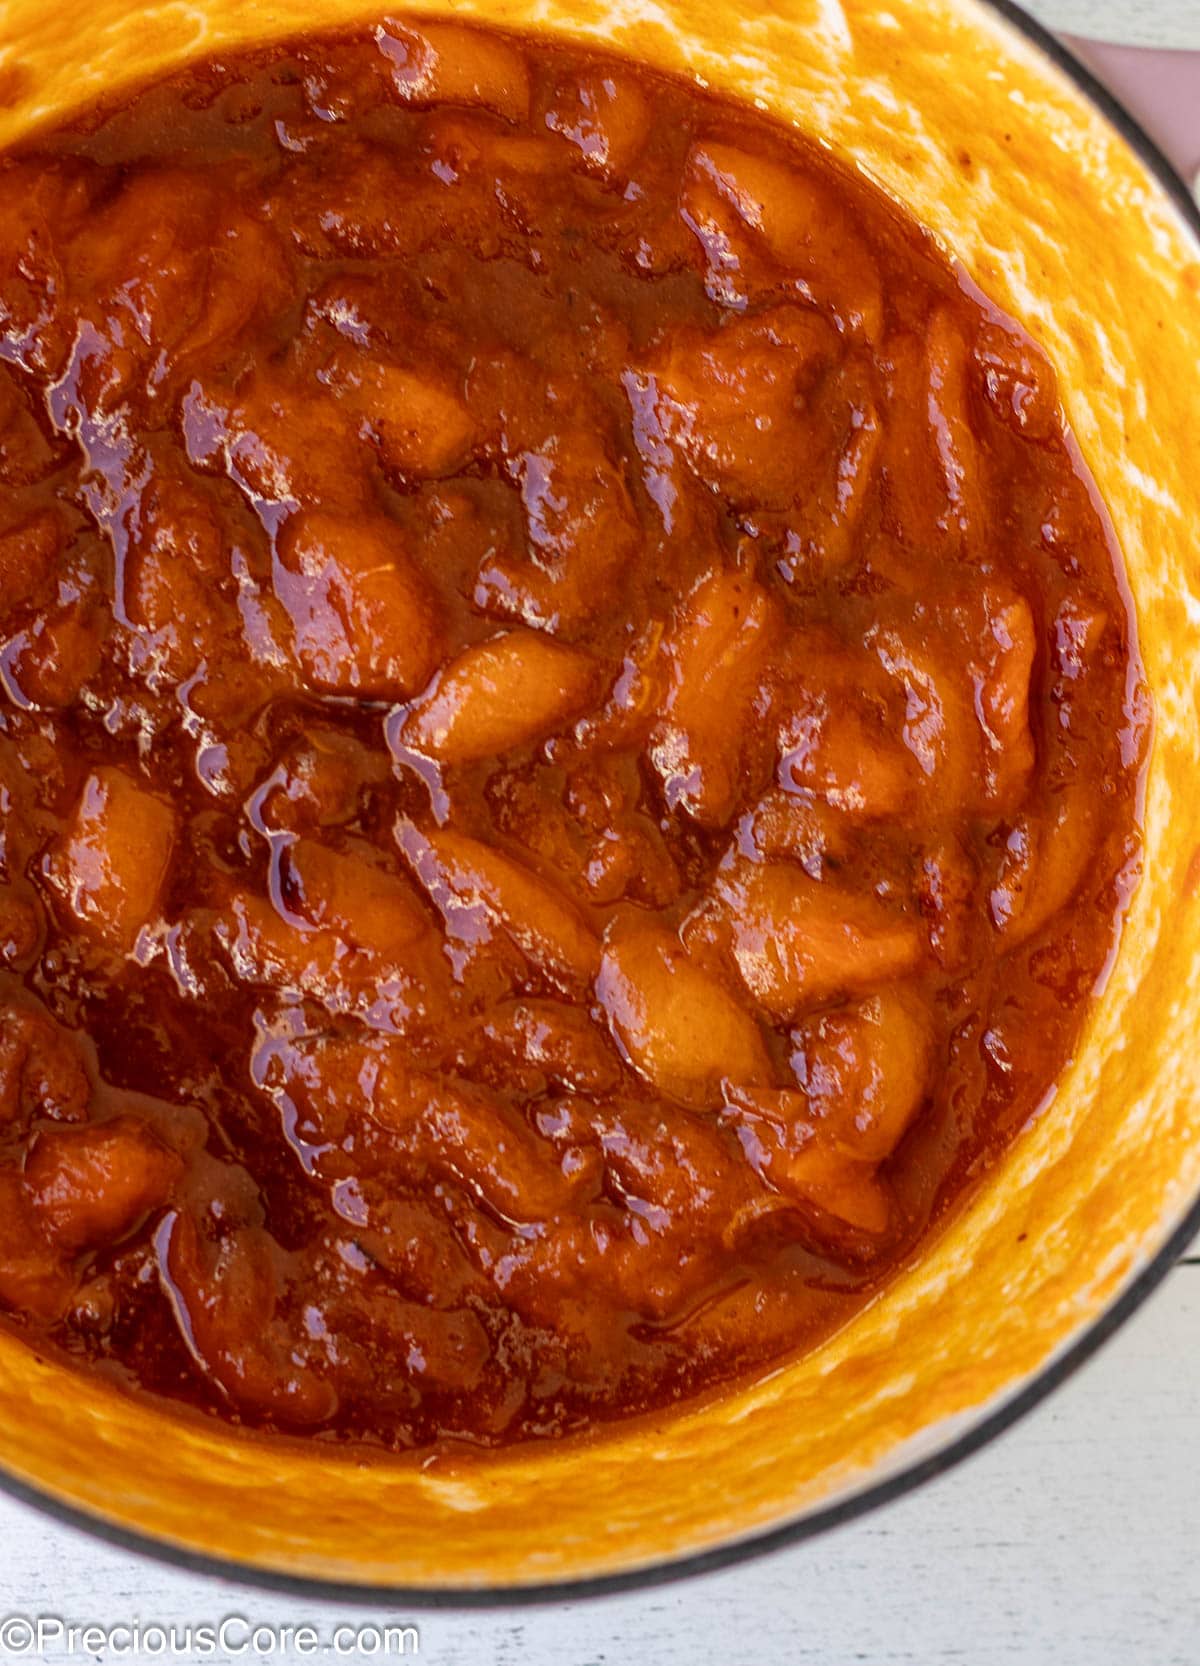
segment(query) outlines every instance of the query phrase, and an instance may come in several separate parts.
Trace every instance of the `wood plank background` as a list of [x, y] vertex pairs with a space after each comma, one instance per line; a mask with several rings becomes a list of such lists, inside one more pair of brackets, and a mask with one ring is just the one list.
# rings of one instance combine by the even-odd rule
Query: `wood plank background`
[[1078, 35], [1148, 47], [1200, 48], [1200, 0], [1025, 0], [1026, 8], [1049, 27]]

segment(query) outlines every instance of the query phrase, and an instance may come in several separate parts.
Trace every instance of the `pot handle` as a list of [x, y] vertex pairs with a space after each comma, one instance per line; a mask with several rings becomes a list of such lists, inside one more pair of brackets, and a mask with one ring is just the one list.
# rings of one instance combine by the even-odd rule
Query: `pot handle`
[[1134, 47], [1069, 37], [1068, 44], [1142, 124], [1200, 199], [1200, 50], [1163, 50]]

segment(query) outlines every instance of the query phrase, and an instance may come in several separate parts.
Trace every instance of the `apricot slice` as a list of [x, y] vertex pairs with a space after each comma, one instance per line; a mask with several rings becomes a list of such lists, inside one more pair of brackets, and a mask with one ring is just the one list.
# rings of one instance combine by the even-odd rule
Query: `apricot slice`
[[558, 987], [573, 989], [590, 983], [599, 962], [599, 941], [575, 906], [556, 886], [513, 858], [471, 837], [446, 830], [423, 831], [404, 819], [397, 824], [397, 841], [419, 880], [442, 915], [449, 934], [471, 944], [494, 929], [503, 933], [527, 961]]
[[754, 773], [755, 753], [763, 750], [759, 707], [763, 699], [769, 651], [779, 632], [777, 607], [759, 583], [742, 573], [717, 570], [701, 581], [680, 609], [662, 641], [662, 656], [668, 679], [648, 748], [649, 761], [662, 782], [668, 807], [681, 807], [703, 825], [722, 826], [732, 814], [746, 778]]
[[53, 1243], [67, 1253], [114, 1242], [126, 1235], [145, 1214], [166, 1202], [183, 1169], [182, 1160], [136, 1117], [120, 1116], [108, 1121], [40, 1133], [32, 1145], [24, 1172], [36, 1217]]
[[511, 470], [519, 486], [525, 518], [526, 554], [520, 560], [505, 552], [491, 553], [480, 568], [475, 591], [476, 604], [492, 612], [550, 628], [576, 627], [595, 618], [641, 546], [642, 534], [624, 482], [592, 435], [568, 433], [537, 449], [521, 453]]
[[881, 444], [888, 516], [906, 543], [919, 549], [948, 541], [961, 549], [964, 538], [976, 543], [989, 532], [989, 502], [994, 495], [989, 477], [988, 454], [980, 445], [973, 418], [975, 369], [968, 340], [950, 307], [937, 307], [921, 333], [898, 333], [889, 343], [886, 357], [889, 391], [885, 430]]
[[226, 953], [237, 978], [251, 984], [267, 985], [279, 992], [311, 996], [337, 1011], [352, 1007], [374, 972], [369, 960], [332, 930], [320, 930], [285, 920], [268, 899], [250, 891], [234, 891], [216, 922], [216, 939]]
[[0, 881], [0, 965], [11, 965], [32, 955], [39, 944], [41, 930], [39, 908], [31, 895], [20, 893], [14, 886]]
[[530, 998], [497, 1003], [488, 1015], [481, 1031], [487, 1047], [544, 1075], [549, 1081], [591, 1094], [607, 1092], [616, 1085], [620, 1071], [607, 1039], [579, 1008], [554, 1001]]
[[687, 1104], [705, 1107], [721, 1103], [721, 1082], [770, 1083], [772, 1070], [763, 1039], [755, 1021], [715, 976], [695, 965], [673, 935], [649, 924], [620, 922], [609, 929], [596, 985], [597, 997], [616, 1041], [635, 1068], [660, 1091]]
[[[53, 471], [62, 456], [62, 441], [49, 439], [34, 416], [27, 390], [22, 388], [13, 369], [5, 364], [0, 366], [0, 482], [7, 488], [29, 485], [44, 479]], [[4, 286], [0, 279], [0, 297]]]
[[760, 859], [791, 857], [812, 880], [824, 878], [827, 868], [839, 869], [851, 860], [854, 847], [854, 823], [822, 798], [773, 786], [740, 818], [735, 836], [738, 848]]
[[775, 1018], [789, 1021], [805, 1009], [838, 994], [857, 991], [913, 971], [923, 959], [923, 936], [918, 921], [873, 897], [827, 880], [815, 882], [799, 867], [788, 861], [749, 862], [738, 857], [719, 874], [710, 897], [700, 903], [685, 926], [684, 937], [688, 947], [702, 953], [706, 945], [731, 960], [750, 994]]
[[1009, 948], [1029, 939], [1063, 908], [1081, 886], [1096, 849], [1095, 800], [1085, 785], [1074, 785], [1063, 792], [1046, 820], [1030, 815], [1020, 815], [1005, 832], [987, 905], [993, 925]]
[[800, 1090], [765, 1091], [735, 1087], [729, 1094], [730, 1104], [755, 1120], [755, 1164], [772, 1185], [861, 1231], [877, 1235], [885, 1230], [890, 1216], [887, 1194], [877, 1178], [878, 1165], [892, 1154], [923, 1102], [930, 1071], [931, 1017], [920, 998], [893, 985], [855, 1004], [813, 1017], [793, 1034], [793, 1062]]
[[[845, 324], [874, 342], [882, 334], [883, 302], [878, 271], [872, 254], [853, 226], [848, 209], [822, 183], [795, 168], [720, 141], [707, 139], [694, 144], [685, 163], [682, 199], [684, 210], [698, 236], [707, 230], [710, 247], [714, 229], [736, 235], [740, 230], [760, 240], [776, 261], [796, 274], [818, 303], [843, 311]], [[830, 281], [830, 273], [837, 273], [836, 288]]]
[[434, 593], [406, 550], [399, 531], [387, 520], [349, 520], [315, 510], [296, 515], [281, 537], [273, 587], [292, 622], [296, 655], [308, 683], [320, 692], [389, 699], [404, 698], [423, 686], [441, 653], [442, 629]]
[[62, 1317], [79, 1281], [64, 1256], [41, 1232], [20, 1174], [11, 1168], [0, 1171], [0, 1299], [16, 1310], [53, 1321]]
[[18, 1121], [25, 1123], [46, 1117], [71, 1124], [85, 1118], [93, 1090], [78, 1045], [46, 1012], [32, 1006], [0, 1006], [0, 1121], [7, 1123]]
[[360, 742], [331, 728], [310, 728], [289, 748], [254, 795], [253, 812], [270, 831], [299, 831], [312, 827], [332, 828], [352, 821], [358, 813], [365, 790], [385, 782], [389, 774], [388, 759]]
[[177, 814], [167, 803], [136, 785], [121, 768], [103, 765], [88, 777], [68, 827], [47, 858], [47, 879], [79, 922], [113, 952], [125, 954], [131, 950], [140, 931], [155, 915], [170, 866], [177, 833]]
[[[438, 182], [397, 157], [394, 149], [352, 136], [343, 126], [335, 139], [287, 166], [267, 209], [281, 233], [306, 255], [316, 259], [376, 260], [401, 255], [409, 258], [434, 245], [453, 224], [453, 234], [471, 234], [470, 213]], [[471, 210], [479, 206], [473, 197]]]
[[65, 541], [59, 516], [52, 509], [42, 509], [25, 521], [0, 532], [0, 622], [22, 604], [31, 599], [48, 580]]
[[773, 704], [778, 752], [777, 778], [786, 791], [822, 797], [832, 808], [857, 821], [902, 818], [913, 802], [922, 778], [903, 737], [906, 707], [874, 657], [815, 636], [796, 633], [789, 639], [786, 672], [782, 675]]
[[987, 608], [987, 624], [977, 657], [973, 655], [972, 674], [977, 693], [976, 708], [984, 732], [989, 796], [992, 804], [1007, 805], [1019, 800], [1035, 763], [1035, 749], [1030, 720], [1031, 687], [1036, 650], [1036, 628], [1030, 604], [1021, 596], [1013, 596]]
[[756, 1089], [752, 1087], [732, 1087], [723, 1117], [739, 1132], [752, 1170], [783, 1199], [817, 1213], [823, 1239], [840, 1237], [839, 1223], [876, 1238], [887, 1230], [891, 1214], [888, 1194], [878, 1175], [878, 1164], [848, 1158], [828, 1139], [814, 1117], [807, 1097], [801, 1089]]
[[1058, 413], [1057, 377], [1052, 365], [1038, 345], [1017, 330], [991, 323], [982, 326], [975, 341], [973, 355], [986, 399], [999, 417], [1009, 428], [1034, 441], [1046, 439], [1053, 430]]
[[1021, 595], [993, 584], [984, 584], [968, 593], [960, 593], [872, 629], [868, 638], [879, 660], [905, 698], [902, 737], [943, 812], [1012, 811], [1024, 796], [1036, 758], [1030, 711], [1037, 638], [1032, 609]]
[[194, 381], [182, 401], [183, 431], [189, 459], [198, 468], [223, 467], [267, 524], [276, 524], [279, 510], [305, 508], [361, 514], [367, 497], [370, 452], [355, 433], [353, 416], [318, 386], [256, 372], [230, 397], [208, 395]]
[[[67, 252], [73, 282], [98, 298], [97, 314], [114, 343], [156, 364], [148, 379], [159, 385], [168, 377], [177, 382], [187, 357], [231, 340], [252, 317], [284, 299], [287, 290], [279, 266], [279, 250], [269, 230], [222, 199], [209, 170], [162, 165], [123, 170], [119, 191], [90, 210]], [[114, 321], [123, 317], [130, 322], [124, 330]]]
[[626, 178], [650, 134], [654, 117], [649, 103], [634, 80], [617, 72], [584, 71], [561, 81], [555, 88], [544, 118], [546, 127], [574, 146], [583, 167], [606, 178]]
[[599, 668], [590, 655], [554, 642], [536, 631], [518, 628], [467, 648], [439, 671], [430, 684], [410, 705], [399, 730], [400, 744], [444, 763], [457, 764], [494, 756], [545, 737], [583, 707], [599, 681]]
[[626, 380], [627, 395], [651, 406], [657, 418], [652, 430], [635, 421], [635, 437], [647, 465], [662, 464], [657, 452], [665, 444], [673, 448], [702, 482], [739, 503], [784, 510], [803, 492], [805, 470], [818, 448], [818, 437], [801, 397], [835, 361], [840, 350], [835, 330], [816, 313], [799, 307], [780, 307], [750, 318], [735, 318], [714, 332], [682, 328], [673, 333], [667, 347], [644, 366], [644, 389]]
[[363, 856], [339, 853], [313, 839], [304, 838], [289, 846], [284, 862], [285, 887], [298, 910], [318, 928], [335, 932], [344, 942], [369, 952], [383, 964], [399, 959], [410, 945], [429, 935], [432, 925], [409, 881]]
[[334, 851], [309, 838], [291, 844], [280, 860], [281, 888], [291, 909], [287, 918], [266, 898], [247, 891], [235, 891], [218, 919], [217, 934], [240, 977], [254, 983], [271, 983], [317, 998], [334, 1010], [350, 1010], [376, 994], [423, 1004], [433, 998], [442, 973], [436, 954], [436, 934], [408, 880], [358, 856]]
[[516, 46], [456, 24], [422, 20], [416, 28], [389, 21], [375, 29], [376, 44], [390, 65], [394, 90], [400, 101], [420, 107], [440, 103], [486, 107], [516, 124], [528, 119], [530, 104], [530, 70], [525, 56]]
[[236, 1404], [301, 1427], [324, 1421], [337, 1409], [337, 1393], [332, 1384], [323, 1378], [281, 1321], [279, 1309], [286, 1285], [287, 1259], [261, 1227], [247, 1223], [221, 1224], [202, 1235], [191, 1212], [177, 1211], [170, 1216], [156, 1239], [161, 1280], [178, 1318], [181, 1333], [199, 1364]]
[[60, 587], [73, 599], [38, 614], [29, 626], [12, 638], [0, 676], [0, 688], [5, 682], [18, 691], [21, 704], [58, 709], [69, 707], [99, 670], [108, 624], [106, 613], [82, 595], [70, 580]]
[[890, 1157], [921, 1106], [930, 1076], [931, 1015], [920, 996], [893, 984], [851, 1005], [809, 1018], [793, 1034], [793, 1068], [806, 1097], [809, 1115], [817, 1120], [819, 1145], [847, 1159], [876, 1164]]
[[468, 1083], [414, 1068], [402, 1045], [385, 1036], [346, 1036], [323, 1037], [294, 1052], [282, 1085], [294, 1100], [313, 1107], [318, 1118], [329, 1116], [329, 1106], [315, 1107], [314, 1096], [330, 1101], [353, 1150], [363, 1143], [362, 1123], [370, 1121], [385, 1137], [383, 1150], [437, 1174], [454, 1179], [485, 1200], [489, 1208], [508, 1221], [532, 1223], [552, 1217], [568, 1206], [576, 1187], [561, 1171], [552, 1149], [504, 1109], [500, 1101], [485, 1090]]
[[795, 459], [801, 491], [788, 512], [787, 553], [780, 565], [781, 574], [792, 582], [817, 580], [848, 567], [856, 555], [856, 532], [862, 523], [880, 470], [884, 433], [882, 401], [873, 364], [861, 357], [846, 360], [822, 379], [809, 425], [808, 456]]
[[478, 439], [472, 415], [445, 378], [424, 367], [420, 372], [380, 358], [341, 354], [322, 375], [343, 406], [362, 419], [367, 435], [375, 441], [385, 466], [405, 474], [434, 477], [456, 473], [468, 459]]
[[172, 680], [180, 683], [204, 662], [215, 663], [218, 644], [227, 652], [227, 641], [239, 633], [239, 619], [219, 587], [231, 568], [215, 507], [194, 484], [164, 470], [146, 490], [124, 563], [124, 609], [130, 624], [144, 637], [136, 649], [138, 666], [151, 680], [165, 671]]
[[[590, 1126], [599, 1139], [607, 1170], [616, 1180], [627, 1206], [650, 1207], [654, 1225], [668, 1243], [674, 1235], [679, 1259], [683, 1258], [681, 1239], [685, 1237], [699, 1260], [732, 1242], [731, 1223], [760, 1190], [741, 1155], [710, 1115], [674, 1108], [666, 1116], [658, 1103], [609, 1097], [586, 1111]], [[707, 1247], [697, 1241], [707, 1237]]]

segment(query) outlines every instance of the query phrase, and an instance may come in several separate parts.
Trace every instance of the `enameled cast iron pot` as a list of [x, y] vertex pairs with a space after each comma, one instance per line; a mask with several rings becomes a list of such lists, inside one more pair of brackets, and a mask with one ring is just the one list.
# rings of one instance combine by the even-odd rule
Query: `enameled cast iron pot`
[[[504, 1600], [580, 1592], [718, 1564], [825, 1526], [895, 1494], [977, 1446], [1037, 1400], [1133, 1308], [1200, 1224], [1200, 475], [1200, 223], [1186, 195], [1128, 121], [1019, 14], [979, 0], [775, 0], [769, 9], [716, 0], [414, 0], [409, 12], [461, 16], [612, 44], [658, 67], [685, 71], [774, 111], [858, 163], [946, 242], [982, 287], [1043, 342], [1057, 366], [1069, 419], [1112, 515], [1128, 568], [1157, 722], [1145, 793], [1145, 874], [1077, 1059], [1046, 1113], [1020, 1138], [990, 1183], [918, 1263], [818, 1352], [731, 1393], [591, 1437], [490, 1455], [363, 1463], [152, 1410], [0, 1336], [0, 1467], [13, 1491], [119, 1539], [199, 1564], [325, 1593], [387, 1589], [413, 1601]], [[92, 98], [219, 48], [367, 19], [364, 0], [107, 0], [80, 8], [7, 0], [0, 23], [0, 145]]]

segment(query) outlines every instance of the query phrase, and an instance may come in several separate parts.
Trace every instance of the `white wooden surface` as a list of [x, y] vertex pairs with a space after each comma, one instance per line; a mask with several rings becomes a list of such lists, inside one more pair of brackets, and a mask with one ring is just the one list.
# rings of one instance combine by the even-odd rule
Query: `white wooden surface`
[[1093, 38], [1146, 47], [1200, 48], [1200, 0], [1023, 0], [1025, 7], [1051, 28]]
[[[813, 1542], [717, 1576], [601, 1602], [510, 1612], [396, 1614], [305, 1603], [178, 1572], [98, 1544], [16, 1503], [0, 1498], [0, 1660], [117, 1660], [117, 1652], [48, 1648], [39, 1656], [6, 1645], [5, 1615], [50, 1615], [74, 1624], [215, 1625], [231, 1614], [274, 1629], [309, 1624], [328, 1642], [336, 1626], [408, 1621], [419, 1627], [420, 1658], [440, 1666], [691, 1666], [710, 1661], [732, 1666], [1124, 1666], [1200, 1666], [1200, 1261], [1178, 1267], [1150, 1303], [1103, 1352], [1036, 1412], [968, 1463], [887, 1508]], [[1200, 46], [1200, 0], [1041, 0], [1035, 8], [1051, 26], [1149, 45]], [[293, 1662], [307, 1657], [292, 1648], [243, 1658]], [[129, 1656], [199, 1660], [192, 1654]]]

